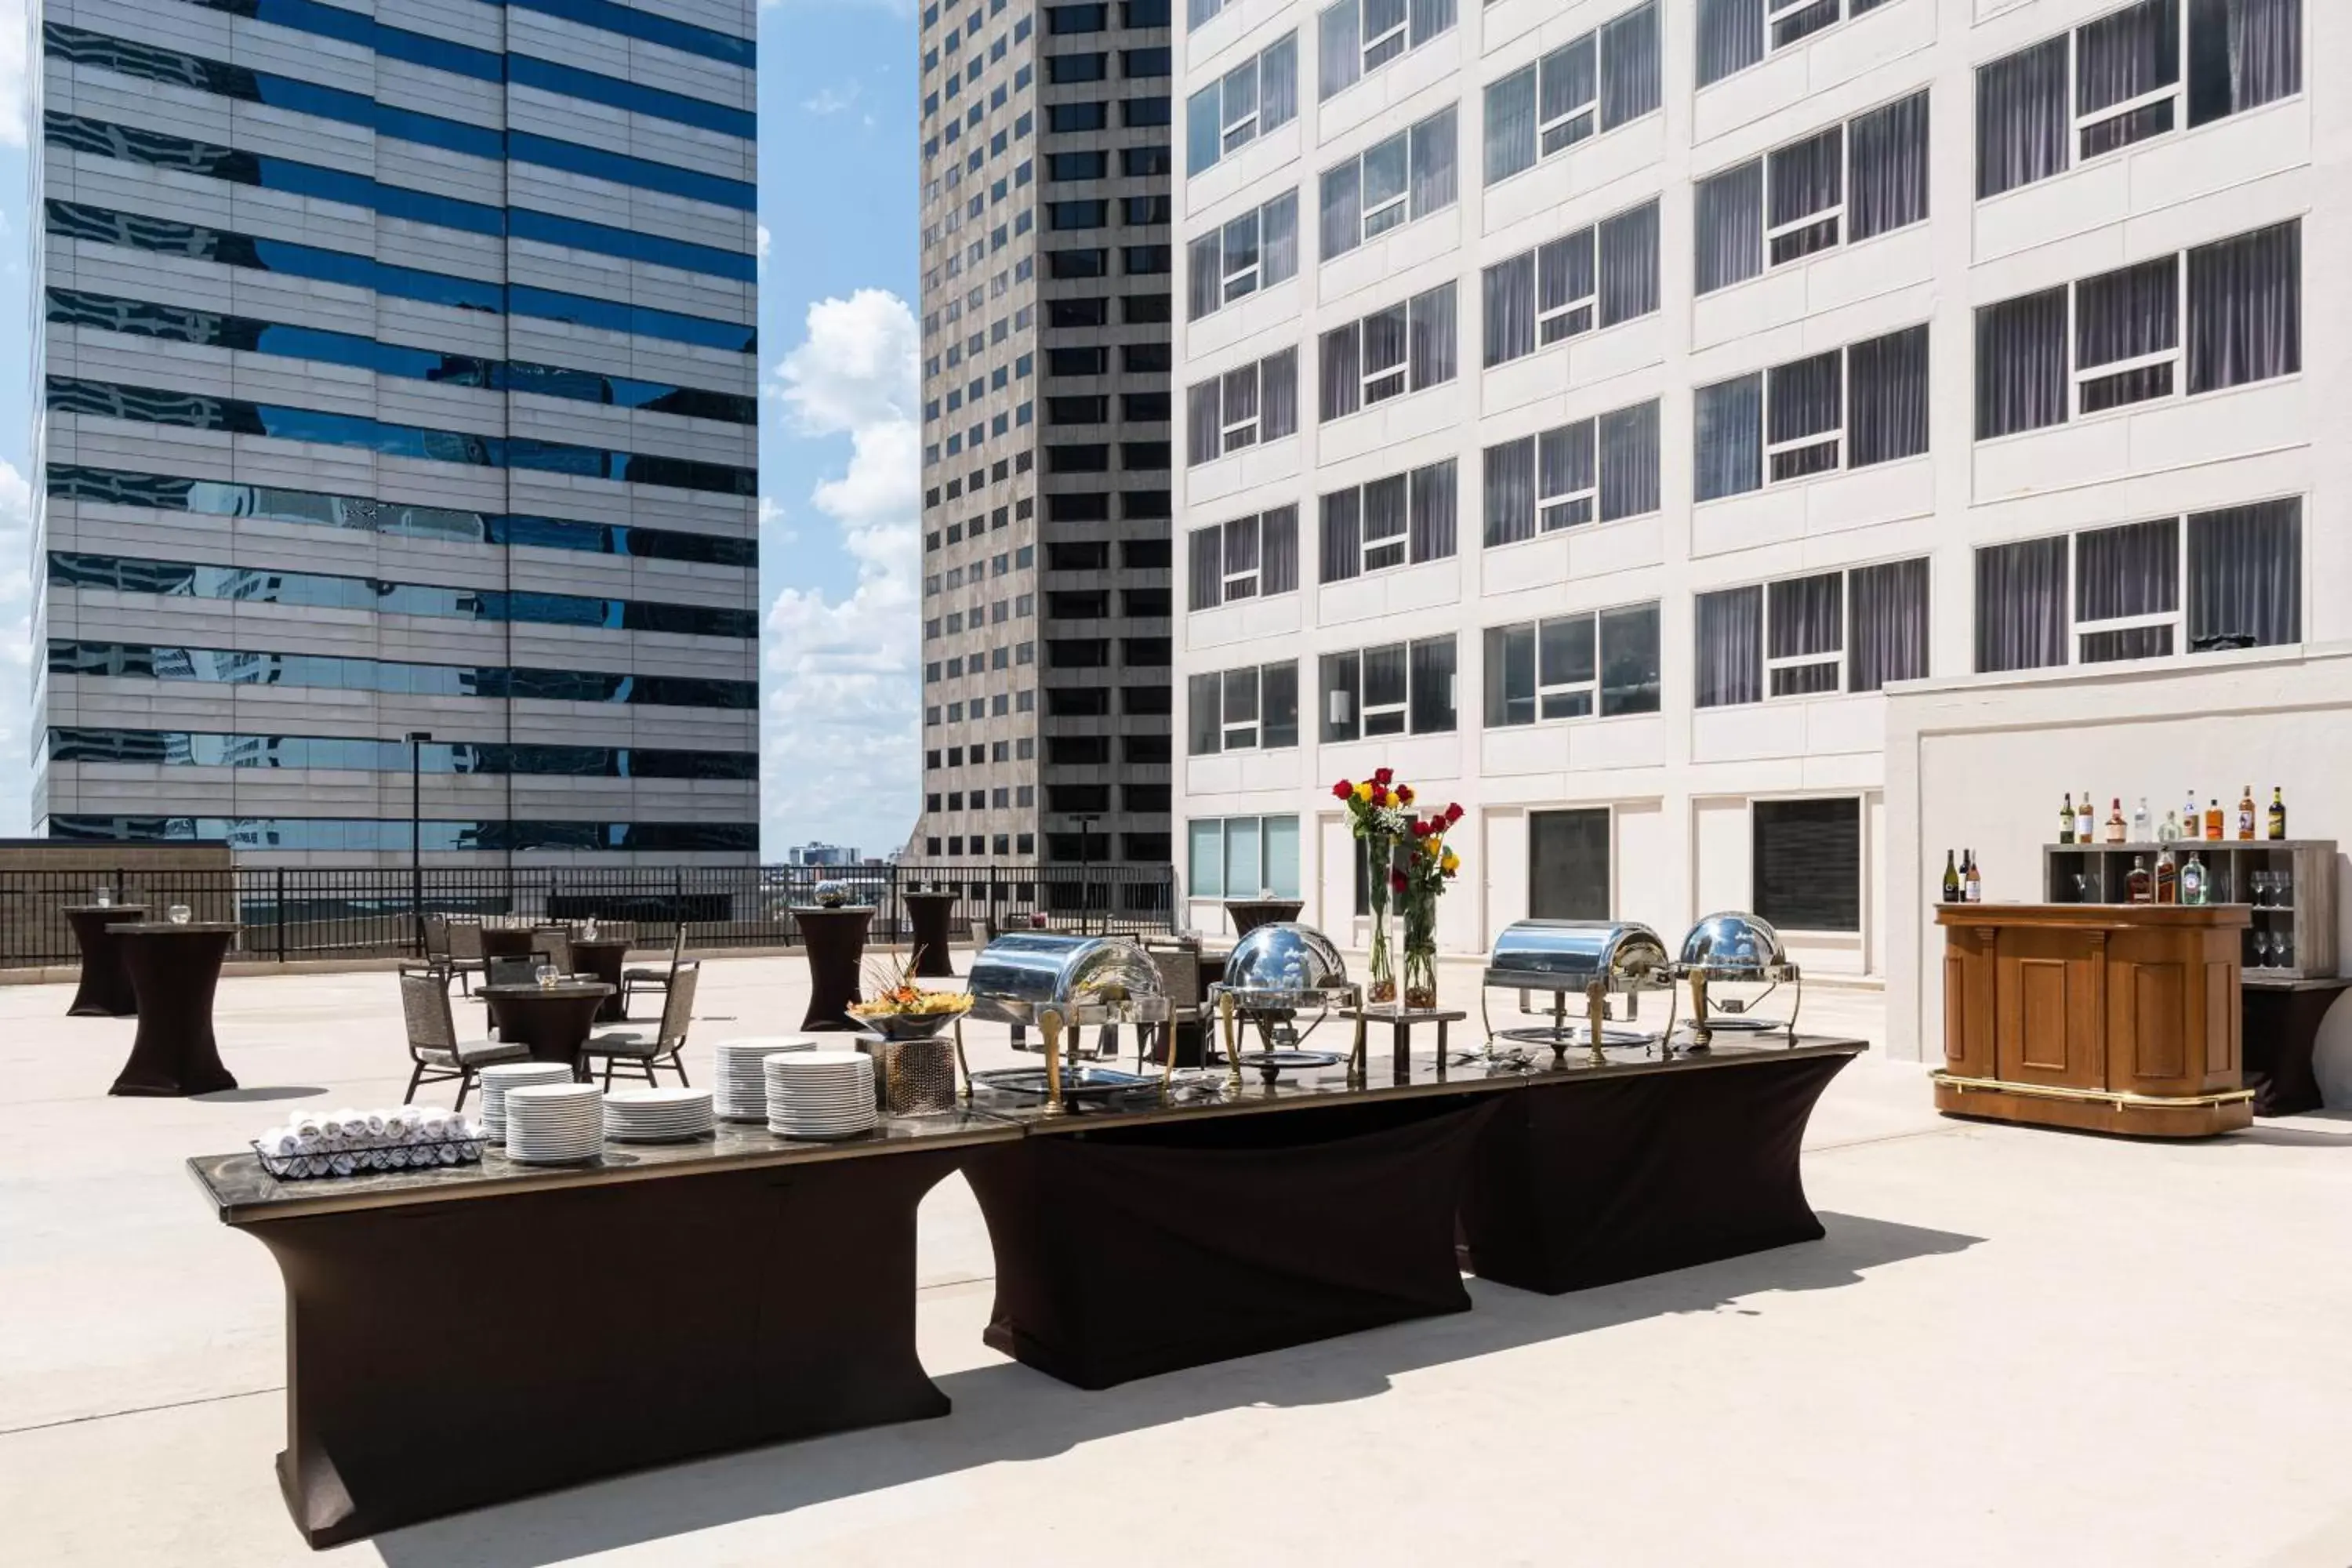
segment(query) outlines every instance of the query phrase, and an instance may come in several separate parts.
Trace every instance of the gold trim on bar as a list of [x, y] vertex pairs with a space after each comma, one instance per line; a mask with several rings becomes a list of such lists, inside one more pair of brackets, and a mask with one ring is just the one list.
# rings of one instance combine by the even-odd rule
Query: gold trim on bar
[[2108, 1105], [2117, 1110], [2187, 1110], [2209, 1108], [2250, 1101], [2255, 1091], [2245, 1089], [2190, 1096], [2149, 1096], [2131, 1092], [2032, 1084], [2009, 1080], [1958, 1076], [1937, 1068], [1930, 1073], [1932, 1082], [1963, 1092], [1988, 1092]]

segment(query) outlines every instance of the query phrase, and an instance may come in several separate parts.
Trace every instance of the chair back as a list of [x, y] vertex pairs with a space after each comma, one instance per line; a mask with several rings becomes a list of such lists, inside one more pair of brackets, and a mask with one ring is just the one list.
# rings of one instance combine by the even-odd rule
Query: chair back
[[447, 960], [450, 956], [450, 930], [447, 917], [440, 914], [428, 914], [423, 918], [424, 955], [429, 960]]
[[402, 973], [399, 981], [407, 1042], [414, 1058], [427, 1048], [454, 1053], [457, 1041], [445, 980], [425, 973]]
[[446, 949], [449, 956], [455, 960], [480, 961], [482, 957], [482, 927], [478, 920], [468, 919], [445, 921]]
[[1146, 954], [1160, 974], [1162, 994], [1173, 1010], [1197, 1009], [1202, 1003], [1200, 949], [1197, 943], [1160, 942], [1144, 943]]
[[532, 945], [534, 952], [544, 952], [561, 975], [573, 973], [569, 931], [559, 928], [539, 928], [532, 932]]
[[536, 965], [535, 957], [491, 957], [486, 962], [484, 983], [490, 985], [522, 985], [534, 984]]
[[666, 994], [659, 1031], [659, 1041], [664, 1049], [676, 1049], [684, 1044], [688, 1031], [699, 969], [698, 963], [688, 963], [676, 969]]
[[676, 983], [679, 967], [683, 960], [687, 936], [686, 921], [681, 920], [675, 925], [670, 960], [672, 984]]

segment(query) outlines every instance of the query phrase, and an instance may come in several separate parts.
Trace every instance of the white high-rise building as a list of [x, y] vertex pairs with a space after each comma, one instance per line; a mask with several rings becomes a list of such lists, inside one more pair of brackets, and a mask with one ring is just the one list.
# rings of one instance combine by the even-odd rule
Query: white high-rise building
[[[2334, 287], [2352, 258], [2342, 83], [2352, 79], [2352, 12], [2289, 0], [1193, 0], [1177, 47], [1185, 142], [1175, 198], [1179, 816], [1192, 921], [1213, 925], [1221, 895], [1297, 890], [1312, 922], [1361, 937], [1361, 872], [1331, 784], [1390, 765], [1434, 805], [1459, 800], [1465, 880], [1443, 907], [1441, 946], [1479, 952], [1504, 922], [1528, 915], [1638, 919], [1674, 937], [1712, 908], [1759, 910], [1816, 972], [1883, 973], [1889, 844], [1885, 687], [1916, 679], [1982, 679], [1993, 701], [2026, 670], [2124, 682], [2246, 644], [2294, 645], [2352, 637], [2352, 541], [2325, 521], [2343, 505], [2352, 439], [2326, 420], [2328, 378], [2352, 351]], [[1303, 64], [1296, 116], [1264, 129], [1253, 67], [1294, 37]]]
[[43, 330], [32, 356], [40, 431], [35, 831], [71, 841], [217, 838], [280, 864], [404, 861], [415, 807], [422, 849], [440, 861], [748, 862], [758, 852], [755, 20], [752, 0], [387, 0], [357, 8], [311, 0], [47, 0], [35, 217]]

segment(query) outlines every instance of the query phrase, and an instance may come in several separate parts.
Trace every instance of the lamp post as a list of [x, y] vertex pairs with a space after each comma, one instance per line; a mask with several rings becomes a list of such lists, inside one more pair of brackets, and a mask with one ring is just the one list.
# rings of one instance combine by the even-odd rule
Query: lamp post
[[420, 958], [425, 955], [425, 948], [422, 910], [421, 847], [421, 746], [434, 739], [429, 731], [408, 731], [404, 738], [411, 750], [412, 797], [412, 917], [413, 931]]
[[1091, 935], [1090, 889], [1091, 853], [1089, 829], [1092, 823], [1099, 819], [1098, 814], [1078, 814], [1076, 818], [1079, 827], [1082, 873], [1081, 878], [1081, 935]]

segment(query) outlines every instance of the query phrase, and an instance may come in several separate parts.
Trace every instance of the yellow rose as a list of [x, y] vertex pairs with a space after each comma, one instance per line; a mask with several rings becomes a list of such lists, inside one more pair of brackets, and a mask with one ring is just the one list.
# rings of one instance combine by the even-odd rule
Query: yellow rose
[[1444, 853], [1441, 868], [1449, 873], [1456, 871], [1460, 864], [1458, 856], [1450, 849]]
[[1370, 797], [1370, 792], [1371, 786], [1367, 783], [1360, 783], [1355, 785], [1354, 792], [1355, 797], [1360, 801], [1369, 801]]

